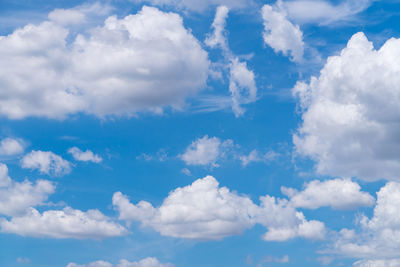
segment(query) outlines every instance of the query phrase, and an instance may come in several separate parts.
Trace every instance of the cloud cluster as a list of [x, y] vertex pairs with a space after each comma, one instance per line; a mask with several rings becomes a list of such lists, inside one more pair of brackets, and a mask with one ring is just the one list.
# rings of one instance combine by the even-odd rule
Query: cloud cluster
[[191, 0], [131, 0], [137, 2], [149, 2], [154, 5], [163, 6], [168, 6], [173, 7], [176, 9], [192, 11], [197, 12], [203, 12], [210, 7], [218, 6], [222, 5], [234, 9], [241, 9], [255, 5], [253, 0], [205, 0], [201, 1]]
[[303, 59], [304, 49], [303, 34], [298, 25], [295, 25], [288, 20], [285, 10], [280, 6], [279, 3], [273, 6], [268, 5], [264, 5], [262, 9], [262, 14], [264, 25], [264, 31], [263, 36], [265, 44], [269, 45], [276, 53], [281, 52], [286, 56], [290, 56], [291, 61], [299, 62]]
[[363, 33], [356, 33], [349, 41], [346, 48], [341, 51], [340, 55], [329, 57], [318, 78], [312, 77], [310, 83], [298, 82], [292, 92], [297, 96], [302, 114], [302, 124], [293, 138], [298, 154], [310, 157], [317, 162], [317, 171], [322, 174], [345, 177], [357, 177], [368, 180], [375, 180], [383, 178], [391, 180], [400, 180], [400, 143], [399, 139], [400, 127], [400, 62], [395, 59], [400, 56], [400, 39], [391, 38], [380, 49], [376, 50]]
[[73, 147], [68, 150], [68, 151], [73, 157], [75, 160], [80, 161], [88, 162], [88, 161], [96, 163], [100, 163], [102, 160], [102, 158], [98, 155], [89, 150], [83, 151], [76, 147]]
[[24, 214], [30, 207], [42, 204], [48, 199], [49, 195], [53, 194], [55, 190], [55, 186], [51, 182], [44, 180], [39, 180], [34, 183], [27, 180], [21, 182], [17, 182], [10, 178], [8, 174], [8, 167], [4, 164], [0, 164], [0, 215], [12, 216], [16, 216]]
[[152, 257], [148, 257], [139, 261], [131, 262], [128, 261], [124, 259], [120, 260], [119, 264], [115, 264], [115, 265], [105, 261], [97, 261], [86, 264], [82, 264], [70, 263], [65, 267], [173, 267], [174, 265], [170, 263], [162, 263], [156, 258]]
[[[60, 118], [80, 112], [99, 116], [114, 115], [132, 115], [140, 111], [162, 112], [164, 107], [182, 108], [187, 97], [195, 94], [205, 86], [209, 63], [207, 54], [198, 41], [183, 25], [182, 19], [178, 14], [162, 12], [155, 8], [145, 6], [136, 15], [129, 15], [120, 19], [113, 15], [106, 19], [103, 26], [85, 30], [88, 34], [71, 35], [66, 25], [81, 18], [78, 11], [54, 10], [49, 16], [51, 20], [35, 25], [30, 24], [6, 36], [0, 36], [0, 56], [5, 64], [0, 64], [0, 86], [3, 90], [0, 99], [0, 115], [13, 119], [17, 119], [33, 116]], [[61, 12], [63, 16], [55, 16]]]
[[53, 176], [61, 176], [67, 174], [71, 172], [71, 167], [70, 163], [66, 160], [50, 151], [39, 151], [34, 150], [24, 156], [21, 160], [21, 168], [36, 169], [41, 173]]
[[289, 201], [268, 196], [260, 198], [260, 205], [255, 204], [248, 196], [241, 196], [225, 187], [221, 187], [214, 177], [208, 176], [194, 182], [190, 185], [176, 189], [169, 194], [160, 207], [153, 207], [149, 202], [141, 201], [137, 204], [130, 203], [128, 197], [119, 192], [115, 193], [113, 197], [113, 205], [119, 213], [119, 218], [129, 222], [138, 221], [144, 226], [150, 227], [158, 231], [161, 235], [182, 238], [205, 240], [218, 240], [228, 236], [237, 235], [259, 223], [269, 229], [263, 238], [269, 241], [283, 241], [291, 238], [300, 237], [314, 239], [323, 239], [325, 232], [324, 224], [318, 221], [307, 221], [303, 214], [290, 205]]
[[400, 184], [395, 182], [390, 182], [383, 186], [377, 194], [377, 203], [373, 212], [373, 216], [369, 218], [363, 215], [358, 218], [358, 223], [359, 227], [355, 229], [342, 229], [339, 236], [333, 245], [331, 252], [350, 257], [362, 258], [367, 261], [361, 261], [360, 266], [369, 266], [365, 264], [372, 260], [373, 266], [390, 266], [392, 265], [379, 265], [379, 261], [383, 264], [387, 260], [388, 264], [392, 258], [398, 257], [400, 246]]
[[[43, 180], [38, 180], [34, 183], [27, 180], [21, 182], [17, 182], [10, 178], [8, 174], [8, 169], [6, 165], [0, 163], [0, 232], [5, 233], [11, 233], [25, 236], [40, 237], [63, 238], [76, 238], [81, 239], [88, 238], [99, 239], [116, 236], [124, 235], [128, 233], [124, 227], [105, 216], [99, 210], [90, 210], [85, 212], [67, 207], [61, 210], [48, 210], [41, 213], [33, 207], [43, 205], [55, 191], [55, 185], [49, 181]], [[7, 219], [2, 216], [12, 217]]]

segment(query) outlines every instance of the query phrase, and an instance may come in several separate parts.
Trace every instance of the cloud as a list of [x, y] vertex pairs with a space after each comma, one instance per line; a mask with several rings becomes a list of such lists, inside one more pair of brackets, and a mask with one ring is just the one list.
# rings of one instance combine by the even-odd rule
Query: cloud
[[39, 150], [37, 151], [34, 150], [24, 156], [21, 160], [21, 168], [37, 169], [41, 173], [53, 176], [61, 176], [67, 174], [71, 172], [71, 167], [69, 162], [65, 160], [61, 157], [49, 151], [41, 151]]
[[186, 150], [184, 154], [180, 155], [180, 158], [188, 165], [210, 165], [214, 167], [218, 166], [217, 162], [220, 158], [224, 156], [227, 149], [233, 145], [233, 143], [230, 139], [222, 142], [219, 138], [215, 137], [209, 137], [206, 134], [205, 136], [194, 141], [191, 144]]
[[[196, 38], [184, 27], [182, 18], [178, 14], [162, 12], [155, 8], [145, 6], [137, 14], [118, 19], [115, 15], [105, 19], [104, 26], [82, 29], [86, 34], [71, 34], [68, 28], [55, 21], [45, 21], [37, 25], [30, 24], [6, 36], [0, 36], [0, 56], [6, 64], [0, 64], [0, 87], [4, 89], [0, 99], [0, 114], [14, 120], [32, 116], [62, 119], [71, 114], [81, 113], [92, 114], [102, 117], [109, 115], [134, 115], [138, 112], [146, 111], [160, 113], [167, 107], [182, 109], [188, 96], [193, 96], [205, 87], [209, 68], [208, 56]], [[65, 23], [71, 20], [71, 12], [66, 15], [63, 10]]]
[[273, 6], [268, 5], [264, 5], [262, 9], [262, 15], [264, 23], [264, 29], [263, 36], [265, 44], [269, 45], [276, 53], [282, 52], [283, 55], [290, 56], [291, 61], [299, 62], [303, 60], [304, 49], [303, 34], [298, 25], [292, 24], [288, 19], [284, 9], [281, 8], [280, 1], [278, 4]]
[[211, 7], [219, 6], [223, 5], [228, 7], [232, 9], [242, 9], [252, 7], [254, 6], [254, 0], [205, 0], [201, 1], [191, 0], [131, 0], [137, 2], [149, 2], [153, 5], [164, 6], [174, 7], [175, 9], [196, 12], [203, 12]]
[[[229, 47], [227, 37], [227, 33], [225, 29], [226, 25], [226, 20], [228, 16], [229, 10], [226, 6], [218, 6], [215, 17], [212, 24], [213, 32], [206, 37], [205, 44], [212, 48], [219, 48], [221, 49], [227, 65], [229, 69], [229, 91], [231, 92], [232, 104], [231, 103], [232, 109], [236, 117], [243, 115], [245, 111], [241, 106], [241, 105], [250, 103], [256, 101], [257, 95], [257, 89], [255, 81], [255, 76], [253, 71], [249, 70], [246, 62], [239, 61], [239, 58], [232, 53]], [[223, 103], [222, 106], [226, 106]]]
[[[377, 196], [377, 201], [371, 219], [364, 215], [358, 216], [357, 222], [359, 227], [355, 229], [342, 229], [337, 239], [332, 246], [327, 252], [343, 255], [348, 257], [364, 259], [368, 261], [361, 261], [360, 266], [367, 266], [362, 264], [371, 260], [377, 264], [383, 260], [388, 260], [397, 257], [400, 247], [400, 184], [395, 182], [389, 182], [378, 191]], [[375, 265], [378, 266], [392, 266], [390, 265]]]
[[350, 0], [343, 0], [338, 4], [334, 5], [328, 1], [320, 0], [297, 0], [293, 1], [282, 1], [281, 6], [287, 11], [289, 18], [299, 23], [317, 23], [322, 25], [326, 25], [346, 21], [350, 21], [354, 20], [356, 15], [367, 9], [373, 2], [373, 0], [360, 0], [356, 1]]
[[79, 161], [83, 161], [85, 162], [90, 161], [96, 163], [100, 163], [102, 160], [102, 158], [98, 155], [89, 150], [83, 151], [76, 147], [73, 147], [68, 150], [68, 151], [73, 157], [75, 160]]
[[251, 163], [254, 162], [270, 162], [277, 159], [280, 155], [280, 154], [276, 152], [271, 150], [264, 154], [265, 155], [260, 155], [260, 153], [255, 149], [254, 148], [247, 156], [245, 155], [240, 156], [239, 158], [242, 164], [242, 166], [246, 166]]
[[121, 236], [127, 234], [127, 230], [122, 226], [114, 222], [97, 210], [89, 210], [85, 212], [67, 207], [62, 210], [49, 210], [42, 213], [31, 207], [28, 212], [21, 216], [16, 216], [8, 220], [0, 218], [0, 231], [4, 233], [11, 233], [23, 236], [60, 238], [93, 239], [101, 239], [111, 237]]
[[62, 25], [75, 24], [79, 24], [84, 22], [85, 20], [85, 14], [77, 10], [67, 9], [56, 9], [51, 12], [48, 15], [49, 20], [50, 20]]
[[400, 265], [400, 259], [386, 259], [388, 260], [383, 259], [379, 260], [361, 260], [354, 263], [353, 266], [358, 267], [395, 267]]
[[400, 63], [394, 59], [400, 55], [400, 39], [390, 38], [379, 50], [375, 50], [371, 42], [361, 32], [352, 36], [347, 45], [338, 56], [329, 57], [318, 78], [312, 77], [310, 83], [298, 82], [292, 92], [297, 97], [302, 116], [302, 124], [293, 138], [294, 143], [298, 154], [310, 157], [317, 162], [316, 167], [318, 173], [344, 177], [356, 177], [370, 181], [380, 179], [399, 180], [400, 166], [400, 142], [398, 138], [400, 131], [400, 91], [398, 85], [400, 81]]
[[263, 239], [270, 241], [283, 241], [291, 238], [300, 237], [315, 239], [322, 239], [325, 233], [324, 223], [316, 221], [307, 221], [302, 213], [295, 210], [287, 200], [282, 200], [267, 196], [260, 198], [261, 205], [256, 205], [252, 200], [245, 196], [241, 196], [225, 187], [221, 187], [214, 177], [208, 176], [194, 182], [190, 185], [176, 189], [169, 194], [160, 207], [153, 207], [149, 202], [141, 201], [137, 205], [130, 203], [128, 197], [117, 191], [113, 197], [113, 205], [119, 213], [119, 218], [128, 222], [139, 221], [144, 226], [153, 228], [162, 235], [172, 237], [205, 240], [218, 240], [228, 236], [237, 235], [259, 223], [269, 229]]
[[0, 141], [0, 155], [9, 156], [20, 154], [24, 152], [24, 143], [21, 139], [9, 138], [5, 138]]
[[93, 262], [88, 264], [80, 265], [74, 263], [70, 263], [65, 267], [173, 267], [174, 265], [170, 263], [162, 263], [156, 258], [152, 257], [148, 257], [139, 261], [131, 262], [128, 261], [124, 259], [120, 260], [121, 261], [117, 264], [112, 264], [108, 262], [103, 261], [99, 261]]
[[296, 207], [311, 209], [315, 209], [329, 206], [335, 209], [353, 209], [358, 207], [374, 205], [375, 201], [373, 197], [369, 193], [360, 191], [360, 186], [349, 179], [342, 179], [338, 178], [333, 180], [321, 181], [315, 180], [305, 184], [303, 191], [297, 191], [296, 189], [284, 187], [281, 188], [283, 194], [287, 195], [290, 199], [291, 203]]
[[44, 203], [48, 199], [49, 195], [53, 194], [55, 190], [55, 186], [51, 182], [44, 180], [39, 180], [34, 183], [27, 180], [21, 182], [17, 182], [11, 179], [8, 175], [8, 169], [6, 165], [0, 163], [0, 214], [8, 216], [15, 216], [23, 214], [27, 211], [29, 207], [39, 205]]

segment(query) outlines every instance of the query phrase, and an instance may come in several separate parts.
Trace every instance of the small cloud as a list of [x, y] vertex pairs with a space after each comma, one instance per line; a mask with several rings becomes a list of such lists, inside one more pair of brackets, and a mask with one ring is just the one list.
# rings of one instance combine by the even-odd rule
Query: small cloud
[[89, 161], [96, 163], [100, 163], [102, 160], [102, 158], [98, 155], [89, 150], [83, 151], [76, 147], [73, 147], [68, 150], [68, 151], [73, 157], [75, 160], [80, 161], [88, 162]]
[[17, 263], [27, 264], [30, 263], [30, 259], [28, 258], [22, 257], [18, 257], [16, 260]]

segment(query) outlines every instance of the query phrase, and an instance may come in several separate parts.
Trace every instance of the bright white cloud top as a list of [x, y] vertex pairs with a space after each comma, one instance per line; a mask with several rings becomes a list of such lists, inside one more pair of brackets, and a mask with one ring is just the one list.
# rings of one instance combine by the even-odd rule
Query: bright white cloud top
[[290, 56], [290, 59], [296, 62], [300, 62], [303, 58], [304, 50], [303, 34], [298, 25], [295, 25], [288, 20], [285, 10], [279, 4], [272, 6], [268, 5], [264, 5], [262, 9], [262, 16], [264, 24], [264, 31], [263, 36], [265, 44], [269, 45], [276, 53], [282, 52], [282, 54], [286, 56]]
[[24, 156], [21, 160], [21, 168], [36, 169], [40, 172], [52, 176], [61, 176], [67, 174], [71, 172], [71, 164], [66, 160], [50, 151], [39, 151], [34, 150]]
[[322, 207], [331, 207], [335, 209], [353, 209], [364, 206], [370, 206], [374, 205], [375, 201], [373, 197], [369, 193], [360, 191], [361, 189], [358, 184], [348, 179], [338, 179], [322, 181], [315, 180], [305, 184], [304, 188], [301, 192], [292, 188], [282, 187], [282, 192], [289, 197], [292, 204], [296, 207], [311, 209], [316, 209]]
[[[139, 13], [119, 19], [114, 15], [106, 19], [103, 26], [89, 30], [89, 35], [77, 35], [70, 44], [66, 40], [71, 37], [67, 28], [56, 21], [46, 21], [38, 25], [28, 25], [15, 31], [9, 35], [0, 37], [0, 56], [6, 64], [0, 65], [0, 86], [7, 94], [0, 96], [0, 114], [9, 118], [18, 119], [33, 116], [53, 118], [62, 118], [70, 114], [81, 112], [102, 116], [111, 115], [131, 115], [140, 111], [160, 112], [167, 106], [181, 110], [187, 97], [194, 95], [205, 86], [208, 73], [209, 60], [197, 39], [183, 25], [182, 18], [176, 14], [163, 12], [151, 7], [144, 7]], [[64, 25], [73, 14], [62, 12], [67, 18], [59, 17]]]
[[98, 155], [89, 150], [83, 151], [81, 150], [77, 147], [73, 147], [68, 150], [68, 151], [73, 157], [75, 160], [79, 161], [88, 162], [88, 161], [96, 163], [100, 163], [102, 160], [102, 158]]
[[115, 193], [113, 197], [113, 204], [118, 211], [120, 220], [141, 222], [143, 226], [151, 227], [165, 236], [204, 240], [218, 240], [228, 236], [237, 235], [252, 227], [257, 223], [269, 228], [263, 239], [270, 241], [284, 241], [291, 238], [300, 237], [312, 239], [322, 239], [325, 234], [325, 228], [322, 222], [312, 220], [308, 222], [302, 213], [297, 211], [287, 200], [283, 200], [268, 196], [260, 198], [261, 205], [259, 206], [246, 196], [241, 196], [225, 187], [220, 187], [216, 179], [210, 176], [194, 181], [191, 185], [176, 189], [169, 194], [160, 207], [153, 207], [149, 202], [140, 201], [137, 205], [130, 203], [128, 197], [119, 192]]
[[329, 57], [319, 77], [312, 77], [309, 83], [299, 82], [293, 90], [294, 95], [298, 97], [302, 113], [303, 123], [293, 137], [293, 141], [299, 154], [311, 157], [317, 162], [317, 169], [318, 173], [348, 177], [358, 176], [360, 179], [375, 180], [383, 178], [393, 180], [400, 180], [400, 143], [398, 138], [400, 117], [400, 62], [396, 60], [400, 53], [400, 40], [393, 38], [387, 41], [379, 50], [375, 50], [372, 43], [368, 41], [364, 33], [357, 33], [350, 40], [347, 45], [338, 56]]

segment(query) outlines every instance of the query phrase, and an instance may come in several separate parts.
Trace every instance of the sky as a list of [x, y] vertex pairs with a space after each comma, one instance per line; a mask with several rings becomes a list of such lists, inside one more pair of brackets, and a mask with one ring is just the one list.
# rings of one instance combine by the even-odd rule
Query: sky
[[0, 266], [66, 267], [293, 266], [400, 266], [400, 84], [400, 2], [396, 0], [284, 0], [272, 1], [250, 0], [101, 0], [97, 1], [65, 0], [0, 0]]

